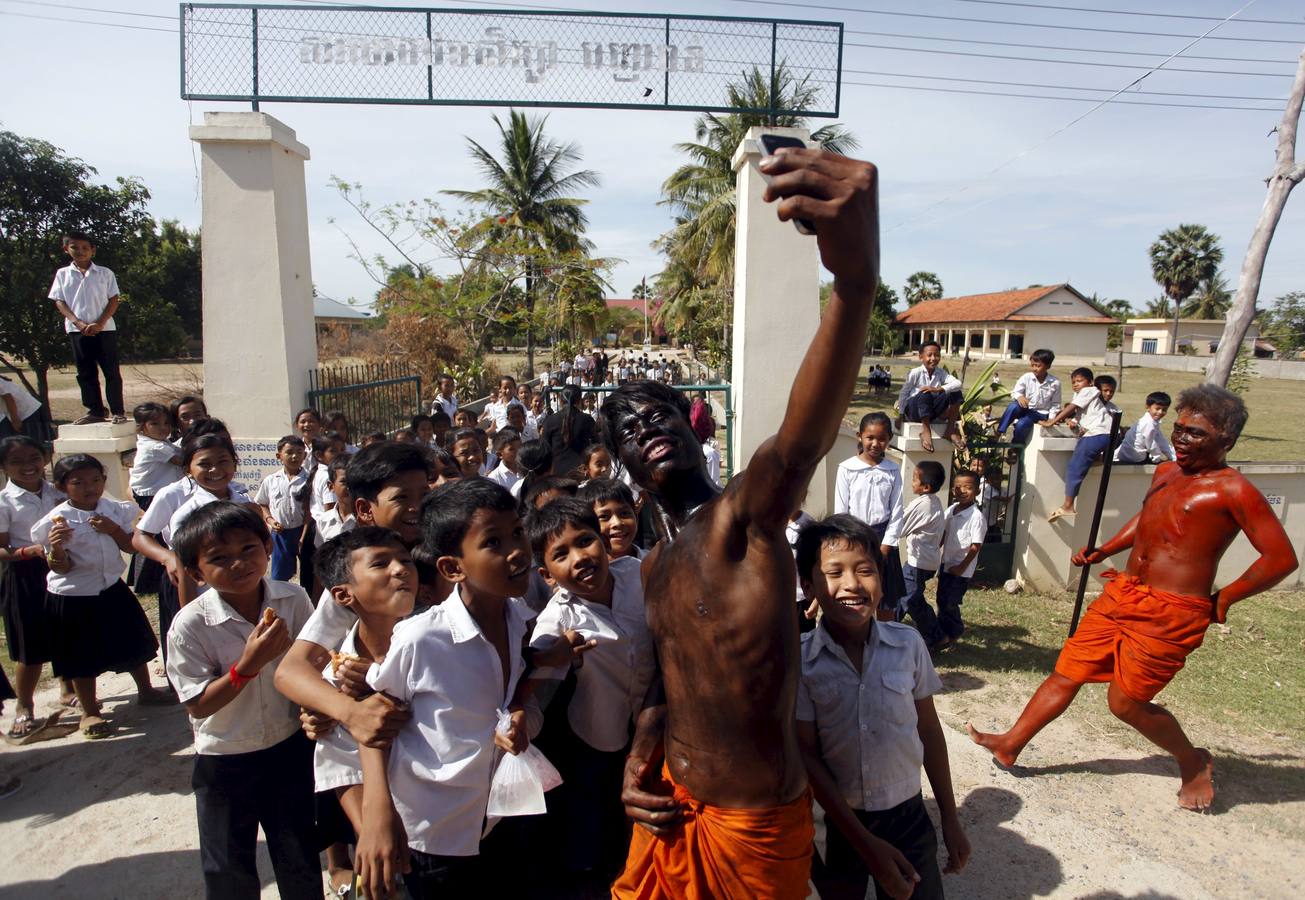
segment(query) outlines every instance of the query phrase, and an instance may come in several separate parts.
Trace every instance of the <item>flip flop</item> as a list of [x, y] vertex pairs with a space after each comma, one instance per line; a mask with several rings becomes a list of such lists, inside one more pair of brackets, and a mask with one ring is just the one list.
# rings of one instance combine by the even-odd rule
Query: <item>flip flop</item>
[[12, 732], [5, 737], [6, 742], [14, 746], [23, 746], [41, 741], [48, 740], [62, 735], [55, 733], [54, 729], [65, 710], [59, 709], [40, 721], [30, 720], [35, 723], [31, 729], [20, 736], [12, 736]]
[[83, 737], [88, 740], [99, 740], [110, 736], [113, 730], [111, 724], [100, 716], [83, 716], [79, 724], [79, 729]]
[[75, 695], [67, 699], [61, 698], [59, 701], [60, 706], [67, 710], [77, 710], [80, 706], [78, 698]]
[[1076, 516], [1077, 511], [1067, 511], [1061, 508], [1058, 508], [1049, 515], [1047, 522], [1052, 523], [1056, 522], [1058, 519]]
[[32, 715], [27, 712], [21, 712], [16, 714], [6, 735], [6, 739], [12, 743], [16, 742], [30, 734], [34, 727], [34, 721]]

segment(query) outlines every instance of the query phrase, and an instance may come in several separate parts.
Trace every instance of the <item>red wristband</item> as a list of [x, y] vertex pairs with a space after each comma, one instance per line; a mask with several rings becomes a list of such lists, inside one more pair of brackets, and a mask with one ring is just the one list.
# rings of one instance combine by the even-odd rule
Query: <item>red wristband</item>
[[244, 676], [239, 674], [236, 668], [236, 664], [232, 664], [228, 673], [229, 678], [234, 687], [241, 689], [250, 681], [256, 676]]

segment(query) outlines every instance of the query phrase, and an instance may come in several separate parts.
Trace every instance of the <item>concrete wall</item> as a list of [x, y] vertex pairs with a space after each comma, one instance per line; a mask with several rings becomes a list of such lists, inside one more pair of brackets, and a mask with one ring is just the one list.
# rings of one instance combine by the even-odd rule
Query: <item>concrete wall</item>
[[[1204, 374], [1211, 357], [1130, 353], [1124, 352], [1122, 364], [1126, 367], [1140, 367]], [[1250, 362], [1255, 377], [1305, 381], [1305, 360], [1281, 359], [1277, 360], [1257, 359]], [[1119, 365], [1119, 351], [1110, 350], [1105, 355], [1107, 368]]]
[[1101, 325], [1046, 322], [1024, 322], [1024, 358], [1038, 348], [1047, 348], [1056, 353], [1058, 360], [1062, 357], [1088, 358], [1099, 362], [1105, 356], [1109, 326]]

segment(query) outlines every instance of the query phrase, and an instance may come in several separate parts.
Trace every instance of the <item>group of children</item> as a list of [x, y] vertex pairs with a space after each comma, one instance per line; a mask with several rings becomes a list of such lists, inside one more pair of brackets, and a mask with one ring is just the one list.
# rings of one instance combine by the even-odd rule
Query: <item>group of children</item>
[[[63, 457], [48, 484], [43, 446], [21, 435], [0, 444], [8, 484], [0, 494], [0, 553], [7, 562], [3, 590], [6, 633], [19, 667], [19, 719], [32, 724], [32, 692], [45, 661], [66, 680], [64, 701], [80, 706], [87, 739], [113, 733], [95, 698], [95, 677], [108, 672], [131, 672], [143, 703], [183, 702], [190, 714], [196, 751], [193, 780], [207, 895], [252, 898], [260, 891], [253, 853], [262, 827], [282, 897], [321, 897], [321, 851], [338, 896], [385, 897], [402, 881], [411, 897], [454, 896], [481, 889], [497, 863], [531, 871], [542, 897], [604, 890], [623, 865], [631, 827], [620, 802], [624, 755], [657, 665], [644, 611], [639, 559], [653, 532], [630, 485], [612, 476], [612, 453], [602, 444], [586, 455], [583, 473], [553, 473], [538, 440], [522, 444], [509, 425], [495, 431], [498, 464], [488, 474], [475, 429], [449, 430], [442, 447], [372, 439], [354, 453], [345, 422], [304, 410], [277, 447], [281, 468], [249, 494], [234, 480], [238, 459], [226, 427], [194, 397], [137, 407], [138, 452], [131, 478], [134, 503], [104, 497], [104, 472], [92, 456]], [[938, 756], [941, 733], [924, 712], [937, 681], [922, 644], [889, 617], [844, 622], [849, 606], [831, 586], [831, 562], [858, 546], [862, 585], [877, 583], [887, 530], [840, 515], [798, 533], [799, 582], [806, 598], [823, 612], [806, 648], [799, 720], [820, 735], [807, 746], [813, 782], [831, 774], [858, 825], [901, 849], [929, 885], [938, 877], [917, 792], [921, 759], [940, 798], [946, 844], [957, 860], [967, 854]], [[818, 650], [876, 640], [905, 654], [891, 669], [910, 674], [911, 708], [902, 708], [875, 755], [890, 754], [904, 766], [891, 790], [850, 791], [847, 772], [861, 769], [852, 722], [828, 706], [831, 675]], [[543, 815], [486, 819], [500, 759], [535, 742], [562, 777]], [[123, 577], [123, 553], [136, 551], [161, 568], [159, 641]], [[868, 879], [868, 869], [830, 841], [830, 877]], [[867, 462], [886, 445], [887, 420], [863, 423]], [[162, 644], [171, 692], [151, 687], [147, 666]], [[939, 487], [932, 472], [915, 479], [922, 498]], [[909, 793], [910, 816], [880, 815]], [[963, 580], [966, 561], [949, 563], [953, 540], [944, 551], [944, 565]], [[861, 612], [879, 603], [878, 587], [865, 591]], [[912, 578], [929, 563], [907, 551]], [[518, 473], [513, 492], [492, 474]], [[955, 519], [973, 497], [958, 489]], [[311, 568], [301, 568], [305, 544], [313, 548]], [[884, 682], [861, 675], [878, 692]]]

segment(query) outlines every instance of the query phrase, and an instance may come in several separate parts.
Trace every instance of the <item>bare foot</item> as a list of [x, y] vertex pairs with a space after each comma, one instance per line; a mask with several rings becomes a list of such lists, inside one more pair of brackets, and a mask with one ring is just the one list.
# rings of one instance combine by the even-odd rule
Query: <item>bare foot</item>
[[109, 736], [112, 732], [112, 727], [108, 721], [97, 715], [83, 715], [80, 720], [79, 727], [81, 734], [88, 740], [98, 740]]
[[1002, 736], [998, 735], [980, 732], [967, 722], [966, 729], [972, 741], [990, 752], [997, 763], [1004, 767], [1013, 767], [1016, 763], [1018, 753], [1012, 753], [1002, 747], [1001, 742]]
[[934, 449], [932, 437], [931, 426], [926, 423], [921, 423], [921, 431], [920, 440], [922, 449], [928, 453], [932, 453]]
[[1213, 778], [1212, 756], [1205, 748], [1197, 748], [1196, 752], [1199, 757], [1198, 763], [1189, 770], [1180, 764], [1182, 784], [1178, 794], [1179, 805], [1184, 809], [1200, 812], [1207, 812], [1212, 805], [1215, 793]]
[[959, 430], [955, 428], [949, 428], [947, 436], [958, 449], [963, 449], [966, 445], [966, 440], [964, 434]]

